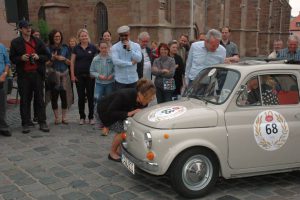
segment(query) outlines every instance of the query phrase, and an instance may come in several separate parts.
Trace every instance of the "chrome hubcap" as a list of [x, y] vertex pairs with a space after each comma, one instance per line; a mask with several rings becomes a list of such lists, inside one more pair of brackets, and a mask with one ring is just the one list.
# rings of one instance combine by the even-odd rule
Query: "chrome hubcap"
[[185, 163], [185, 164], [183, 168], [182, 175], [183, 181], [186, 187], [190, 189], [191, 190], [200, 190], [207, 186], [209, 183], [212, 177], [213, 169], [212, 164], [209, 159], [205, 156], [201, 155], [196, 155], [192, 157]]

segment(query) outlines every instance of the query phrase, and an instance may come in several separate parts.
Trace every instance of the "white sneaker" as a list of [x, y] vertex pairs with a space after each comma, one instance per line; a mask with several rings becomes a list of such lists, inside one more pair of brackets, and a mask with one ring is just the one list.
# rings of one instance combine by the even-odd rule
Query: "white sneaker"
[[89, 122], [90, 125], [94, 125], [95, 124], [95, 120], [94, 119], [90, 119]]
[[80, 120], [79, 124], [82, 125], [86, 122], [85, 121], [84, 119], [80, 119]]

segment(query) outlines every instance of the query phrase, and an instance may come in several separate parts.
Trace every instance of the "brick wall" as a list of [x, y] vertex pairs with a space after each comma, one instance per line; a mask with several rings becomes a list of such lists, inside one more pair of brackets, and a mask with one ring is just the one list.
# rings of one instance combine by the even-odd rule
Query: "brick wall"
[[15, 30], [16, 27], [14, 23], [7, 23], [6, 18], [6, 13], [4, 0], [0, 0], [0, 28], [1, 26], [0, 33], [0, 43], [4, 44], [7, 48], [9, 48], [11, 40], [18, 36], [16, 31]]
[[[235, 42], [239, 47], [242, 56], [256, 56], [260, 54], [267, 54], [272, 48], [272, 43], [273, 39], [280, 37], [285, 40], [288, 34], [289, 18], [291, 9], [286, 1], [274, 0], [272, 2], [265, 0], [194, 0], [196, 9], [194, 15], [194, 20], [200, 32], [214, 28], [218, 29], [224, 25], [229, 25], [232, 30], [232, 35], [231, 40]], [[168, 42], [169, 40], [178, 38], [181, 33], [189, 33], [190, 29], [190, 0], [168, 0], [171, 4], [171, 17], [169, 21], [165, 17], [166, 11], [160, 8], [161, 4], [161, 0], [100, 0], [108, 9], [108, 28], [112, 32], [113, 40], [116, 41], [118, 37], [116, 31], [118, 27], [125, 24], [129, 24], [132, 28], [131, 35], [131, 40], [136, 40], [138, 33], [142, 31], [146, 31], [150, 32], [152, 40]], [[65, 38], [76, 34], [77, 30], [86, 24], [91, 36], [92, 41], [96, 42], [99, 38], [99, 33], [97, 33], [97, 23], [99, 23], [96, 13], [96, 7], [99, 2], [99, 0], [29, 0], [30, 20], [37, 20], [38, 9], [43, 5], [51, 3], [60, 3], [67, 4], [69, 8], [55, 7], [46, 8], [47, 21], [52, 28], [58, 28], [63, 30]], [[269, 11], [270, 5], [272, 9], [271, 18]]]

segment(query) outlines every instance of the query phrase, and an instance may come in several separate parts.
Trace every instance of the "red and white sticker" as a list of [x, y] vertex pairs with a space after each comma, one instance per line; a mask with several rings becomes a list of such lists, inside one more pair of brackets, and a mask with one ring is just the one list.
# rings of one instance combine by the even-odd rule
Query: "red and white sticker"
[[150, 113], [148, 116], [148, 120], [152, 122], [157, 122], [159, 121], [172, 119], [181, 115], [185, 113], [187, 109], [185, 108], [187, 107], [179, 106], [168, 106], [164, 107], [161, 108], [157, 109], [156, 109], [150, 112]]
[[268, 151], [272, 151], [277, 150], [283, 146], [286, 142], [288, 138], [289, 134], [289, 128], [287, 123], [284, 117], [279, 113], [275, 111], [271, 110], [267, 110], [260, 113], [259, 114], [256, 118], [253, 125], [254, 132], [254, 136], [257, 143], [261, 148]]

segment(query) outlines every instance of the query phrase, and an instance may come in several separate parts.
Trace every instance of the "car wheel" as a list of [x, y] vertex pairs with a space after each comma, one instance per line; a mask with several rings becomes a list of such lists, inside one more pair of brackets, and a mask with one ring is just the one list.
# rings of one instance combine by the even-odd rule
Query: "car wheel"
[[181, 195], [190, 198], [194, 198], [203, 196], [208, 193], [210, 189], [214, 186], [218, 178], [219, 172], [219, 163], [215, 155], [210, 151], [206, 149], [202, 148], [195, 148], [186, 151], [182, 153], [176, 158], [172, 164], [170, 171], [170, 178], [173, 188]]

